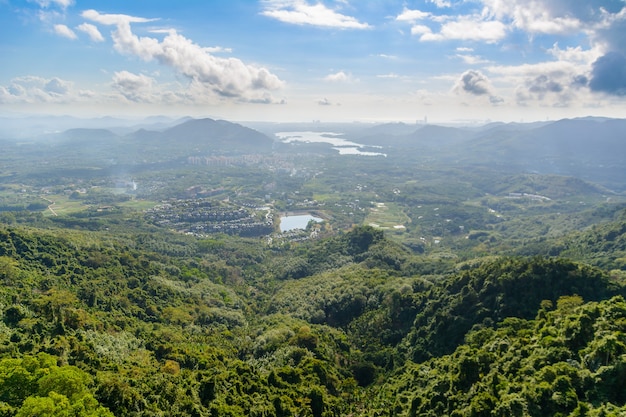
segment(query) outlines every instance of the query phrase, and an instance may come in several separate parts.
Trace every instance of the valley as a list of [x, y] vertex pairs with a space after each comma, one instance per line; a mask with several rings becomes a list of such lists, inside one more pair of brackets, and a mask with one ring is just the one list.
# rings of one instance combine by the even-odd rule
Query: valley
[[[36, 408], [68, 410], [75, 416], [388, 416], [622, 416], [626, 411], [623, 385], [626, 355], [626, 143], [617, 131], [626, 131], [625, 120], [589, 118], [532, 124], [498, 124], [467, 128], [418, 124], [240, 124], [210, 119], [185, 119], [134, 128], [92, 127], [25, 137], [3, 133], [0, 173], [0, 415], [32, 416]], [[601, 139], [588, 142], [591, 131]]]

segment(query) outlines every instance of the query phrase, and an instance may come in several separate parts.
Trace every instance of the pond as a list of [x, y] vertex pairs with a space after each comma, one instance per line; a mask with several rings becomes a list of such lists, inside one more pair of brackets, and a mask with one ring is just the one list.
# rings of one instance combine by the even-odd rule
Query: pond
[[320, 222], [324, 220], [323, 219], [308, 214], [302, 215], [280, 216], [280, 228], [281, 232], [284, 232], [296, 229], [306, 229], [307, 224], [312, 220], [316, 222]]

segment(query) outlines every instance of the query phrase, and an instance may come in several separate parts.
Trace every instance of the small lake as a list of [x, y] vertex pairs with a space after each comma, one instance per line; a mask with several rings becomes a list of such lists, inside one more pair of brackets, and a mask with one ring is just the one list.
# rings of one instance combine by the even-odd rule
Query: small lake
[[357, 143], [341, 138], [342, 134], [338, 133], [328, 132], [300, 131], [293, 132], [279, 132], [275, 134], [279, 139], [285, 143], [299, 142], [310, 143], [325, 143], [329, 144], [342, 155], [380, 156], [387, 156], [384, 153], [361, 150], [364, 148], [381, 148], [378, 146], [370, 146]]
[[322, 219], [308, 214], [305, 215], [280, 216], [280, 231], [284, 232], [296, 229], [306, 229], [307, 224], [312, 220], [316, 222], [320, 222], [324, 220]]

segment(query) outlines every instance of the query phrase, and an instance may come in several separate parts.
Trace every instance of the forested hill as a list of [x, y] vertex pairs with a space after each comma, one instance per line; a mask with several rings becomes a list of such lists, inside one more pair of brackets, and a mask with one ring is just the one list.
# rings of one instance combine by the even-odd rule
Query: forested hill
[[204, 239], [163, 232], [109, 235], [105, 233], [0, 227], [0, 306], [3, 318], [0, 324], [0, 415], [149, 416], [433, 415], [468, 416], [617, 416], [626, 414], [623, 380], [626, 376], [626, 304], [621, 283], [602, 269], [561, 259], [530, 257], [496, 257], [456, 264], [430, 264], [371, 227], [358, 227], [328, 238], [301, 245], [296, 251], [271, 249], [255, 240], [219, 235]]

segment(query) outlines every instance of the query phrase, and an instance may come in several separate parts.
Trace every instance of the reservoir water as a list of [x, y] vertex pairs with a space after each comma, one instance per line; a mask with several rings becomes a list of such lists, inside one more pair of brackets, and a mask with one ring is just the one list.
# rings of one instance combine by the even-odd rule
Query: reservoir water
[[342, 155], [382, 156], [387, 156], [383, 153], [370, 151], [363, 151], [362, 148], [381, 148], [378, 146], [374, 146], [364, 145], [341, 138], [342, 134], [330, 132], [300, 131], [296, 131], [292, 132], [279, 132], [275, 134], [280, 140], [286, 143], [296, 142], [313, 143], [325, 143], [329, 144]]
[[324, 220], [322, 219], [308, 214], [305, 215], [280, 216], [280, 228], [281, 232], [285, 232], [290, 230], [299, 229], [306, 229], [307, 224], [312, 220], [316, 222], [320, 222]]

